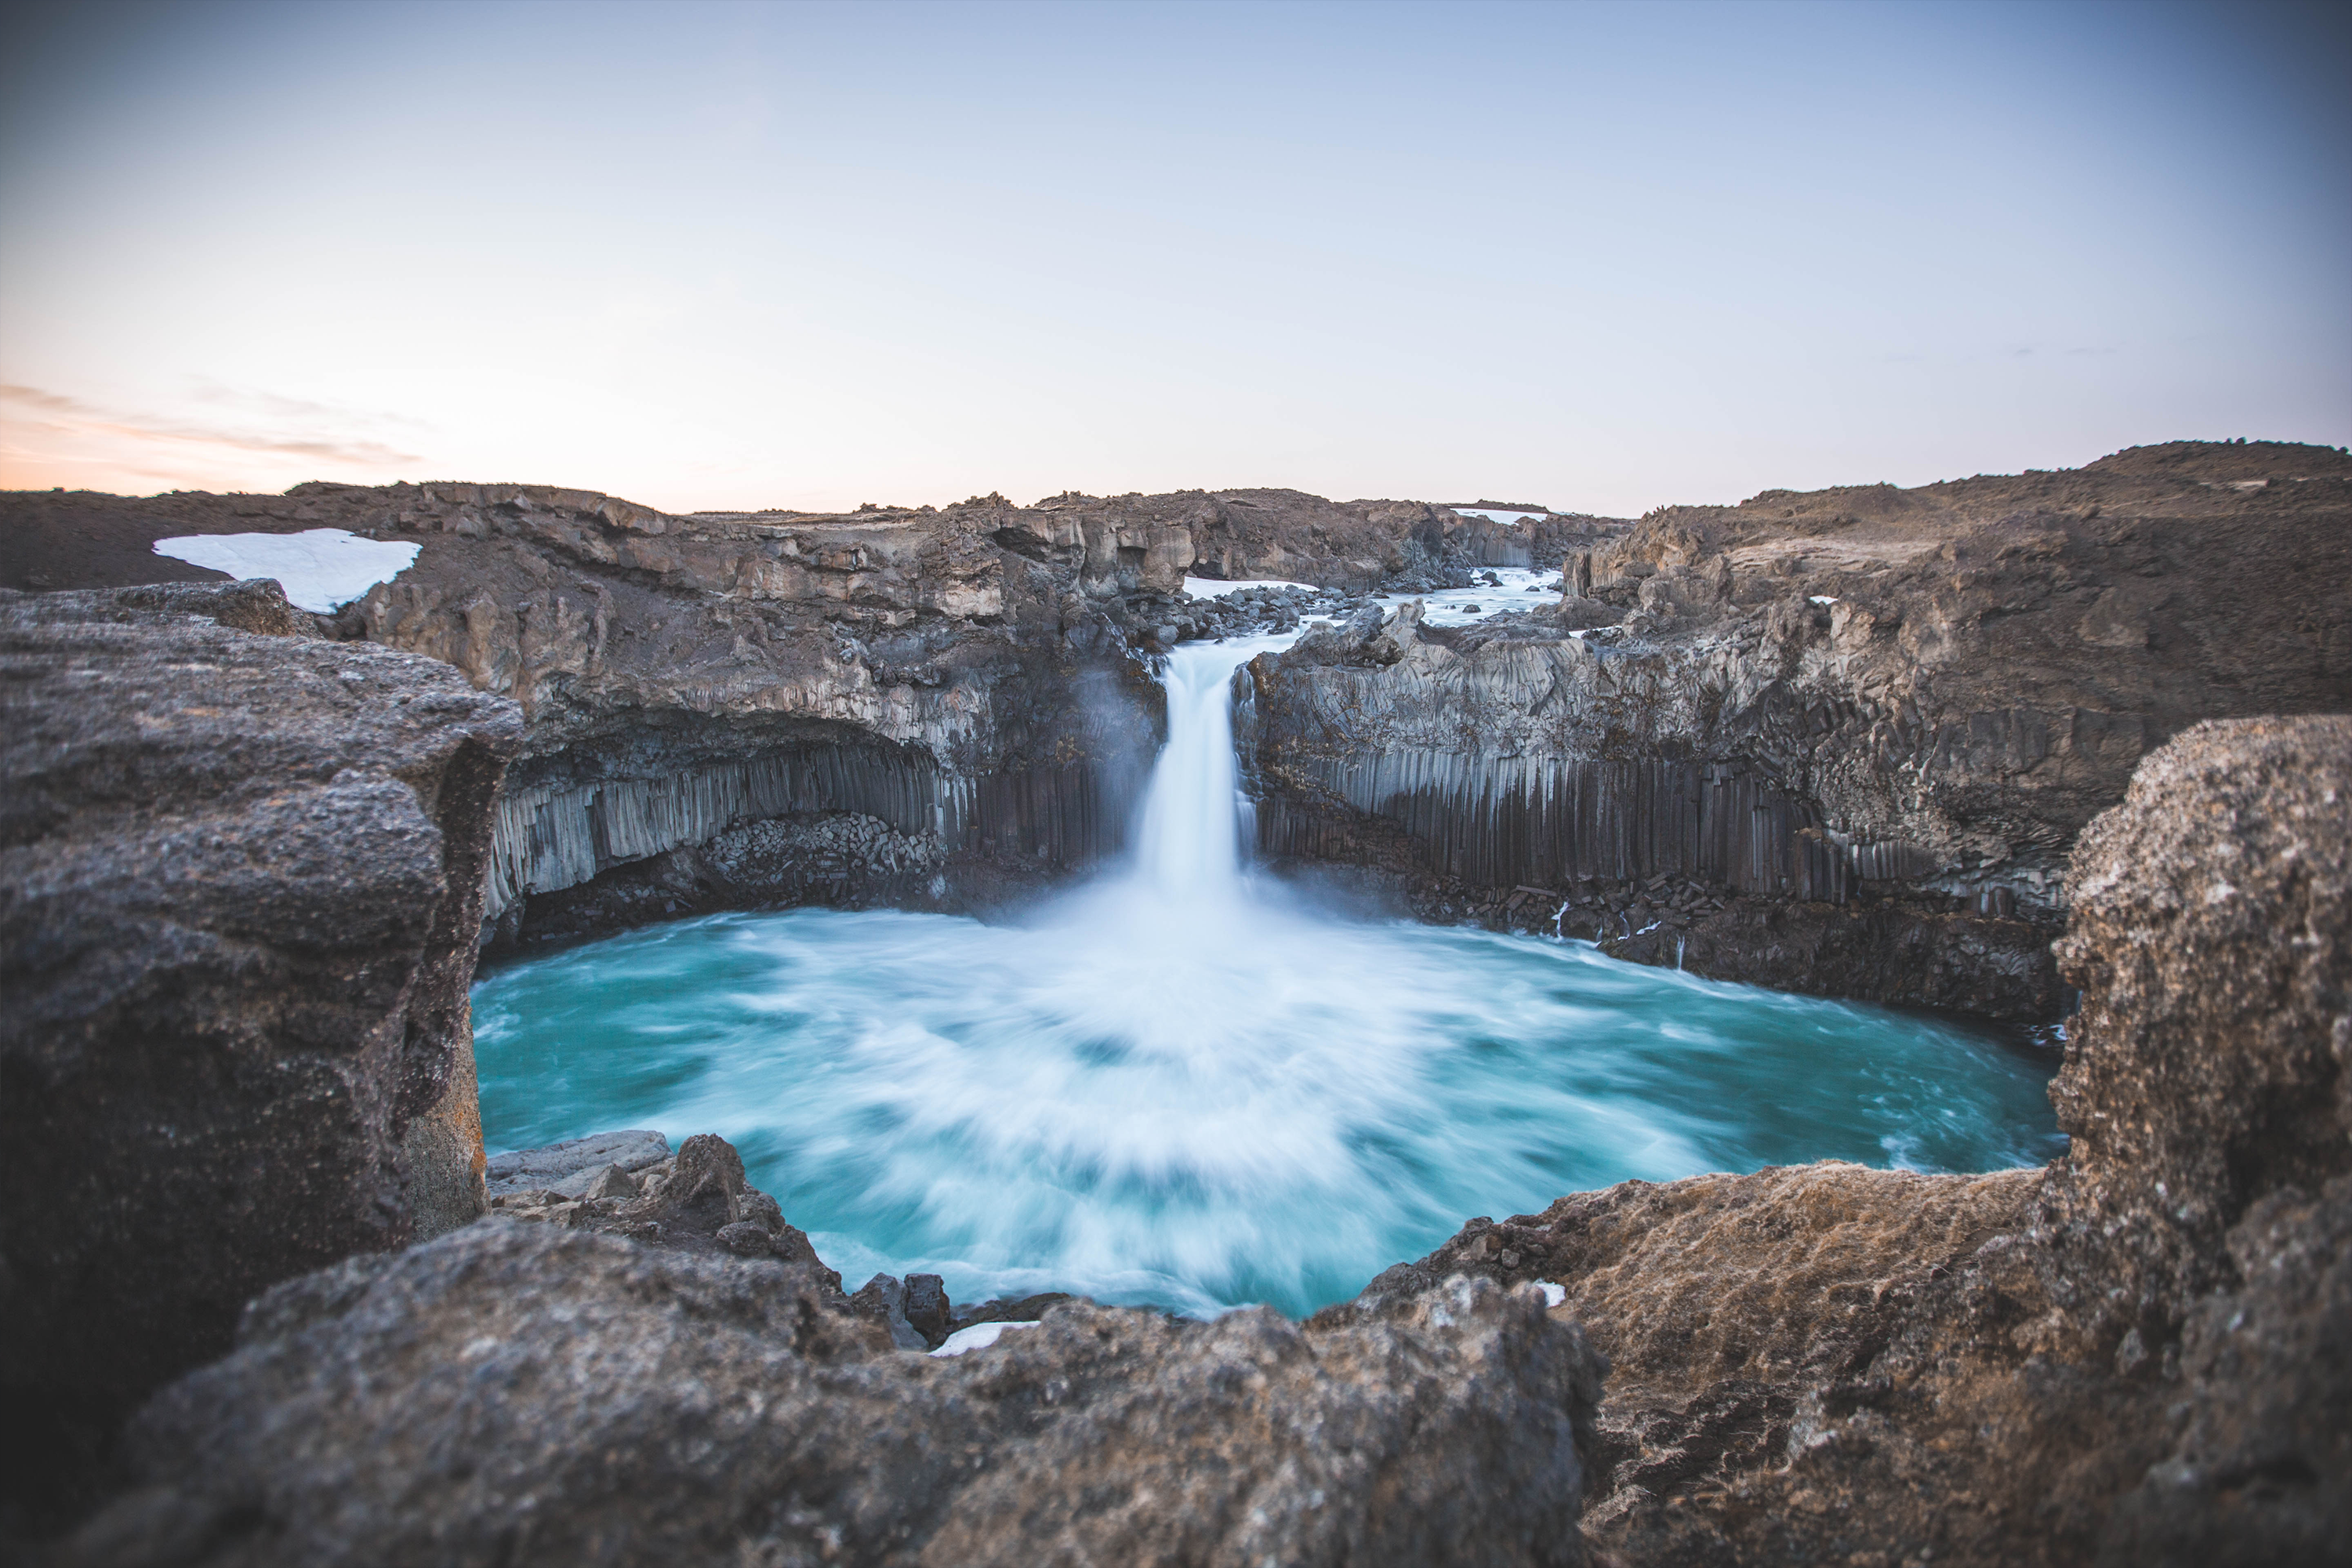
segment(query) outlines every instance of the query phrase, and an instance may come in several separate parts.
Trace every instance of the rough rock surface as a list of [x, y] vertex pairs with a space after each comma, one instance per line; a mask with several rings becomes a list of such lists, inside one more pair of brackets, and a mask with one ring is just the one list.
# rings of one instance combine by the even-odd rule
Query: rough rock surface
[[2095, 814], [2115, 804], [2141, 758], [2200, 719], [2352, 709], [2352, 457], [2316, 446], [2186, 444], [2122, 452], [2074, 471], [1759, 497], [1734, 508], [1669, 508], [1569, 560], [1559, 607], [1444, 631], [1420, 626], [1407, 607], [1312, 637], [1253, 667], [1251, 707], [1262, 849], [1276, 857], [1359, 863], [1382, 874], [1424, 912], [1601, 938], [1622, 956], [1789, 988], [1958, 1006], [1995, 1016], [2053, 1017], [2063, 1003], [2047, 943], [2063, 928], [2068, 847]]
[[31, 1466], [10, 1469], [9, 1496], [46, 1507], [112, 1417], [163, 1380], [224, 1352], [242, 1304], [265, 1287], [355, 1252], [393, 1248], [473, 1219], [484, 1204], [468, 1004], [494, 794], [522, 732], [513, 704], [475, 690], [446, 665], [371, 646], [322, 640], [270, 583], [0, 596], [0, 1119], [14, 1164], [0, 1204], [0, 1371]]
[[584, 1183], [611, 1165], [631, 1174], [668, 1161], [672, 1156], [665, 1135], [649, 1130], [625, 1130], [569, 1140], [537, 1149], [511, 1152], [489, 1158], [486, 1169], [486, 1187], [491, 1198], [532, 1190], [559, 1190], [573, 1182]]
[[129, 1443], [142, 1485], [85, 1527], [65, 1555], [73, 1563], [740, 1563], [773, 1564], [1415, 1563], [1570, 1564], [1580, 1562], [1579, 1434], [1597, 1395], [1598, 1366], [1577, 1330], [1547, 1318], [1539, 1294], [1458, 1279], [1340, 1329], [1307, 1331], [1258, 1309], [1202, 1325], [1075, 1303], [990, 1348], [943, 1360], [882, 1348], [804, 1267], [677, 1255], [610, 1238], [490, 1220], [394, 1258], [362, 1258], [276, 1290], [254, 1306], [236, 1353], [170, 1388], [141, 1414]]
[[648, 1152], [642, 1141], [653, 1134], [605, 1134], [527, 1152], [523, 1163], [541, 1168], [560, 1167], [543, 1187], [508, 1188], [489, 1199], [493, 1217], [622, 1236], [659, 1248], [698, 1255], [772, 1258], [806, 1268], [837, 1298], [842, 1290], [838, 1275], [823, 1265], [805, 1234], [786, 1222], [776, 1198], [751, 1185], [739, 1152], [715, 1134], [685, 1139], [675, 1155], [639, 1163], [574, 1162], [580, 1150], [606, 1145], [639, 1154]]
[[2122, 805], [2095, 820], [2074, 850], [2073, 926], [2060, 954], [2084, 997], [2053, 1094], [2073, 1147], [2047, 1170], [1943, 1177], [1826, 1164], [1573, 1194], [1538, 1215], [1475, 1223], [1425, 1260], [1391, 1270], [1331, 1323], [1455, 1271], [1560, 1284], [1563, 1304], [1612, 1362], [1586, 1529], [1624, 1564], [1853, 1563], [2315, 1564], [2338, 1561], [2352, 1519], [2352, 718], [2330, 717], [2200, 724], [2149, 756]]

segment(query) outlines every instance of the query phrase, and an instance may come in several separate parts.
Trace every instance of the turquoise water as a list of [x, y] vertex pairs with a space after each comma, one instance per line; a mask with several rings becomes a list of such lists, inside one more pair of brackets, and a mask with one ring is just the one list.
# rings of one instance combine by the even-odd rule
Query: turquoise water
[[1584, 944], [1405, 924], [1352, 923], [1287, 904], [1243, 878], [1241, 898], [1167, 900], [1142, 879], [1097, 886], [1016, 925], [896, 911], [728, 915], [664, 925], [499, 969], [476, 987], [475, 1017], [486, 1133], [494, 1152], [621, 1126], [723, 1134], [853, 1286], [875, 1271], [941, 1273], [958, 1300], [1060, 1289], [1202, 1313], [1255, 1300], [1297, 1314], [1351, 1295], [1384, 1266], [1422, 1255], [1473, 1215], [1532, 1212], [1569, 1191], [1824, 1158], [1955, 1172], [2040, 1163], [2063, 1148], [2044, 1089], [2054, 1060], [1952, 1022], [1862, 1005], [1799, 997], [1624, 964]]
[[1471, 1217], [1535, 1211], [1570, 1191], [1828, 1158], [1956, 1172], [2041, 1163], [2063, 1147], [2044, 1090], [2055, 1059], [1947, 1021], [1707, 981], [1612, 961], [1586, 943], [1341, 918], [1252, 873], [1230, 724], [1230, 681], [1242, 661], [1286, 638], [1181, 647], [1166, 662], [1169, 733], [1138, 816], [1133, 863], [1013, 924], [897, 911], [725, 915], [656, 927], [499, 970], [476, 987], [475, 1019], [486, 1135], [494, 1152], [627, 1126], [723, 1135], [853, 1287], [875, 1273], [938, 1272], [959, 1301], [1061, 1289], [1199, 1313], [1262, 1301], [1296, 1315], [1353, 1295], [1381, 1268], [1423, 1254]]

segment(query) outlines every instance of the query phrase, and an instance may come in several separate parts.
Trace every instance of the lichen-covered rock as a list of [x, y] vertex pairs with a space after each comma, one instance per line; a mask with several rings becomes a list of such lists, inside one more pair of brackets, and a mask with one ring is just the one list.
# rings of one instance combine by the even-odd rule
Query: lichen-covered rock
[[1539, 1294], [1456, 1279], [1347, 1328], [1311, 1331], [1255, 1309], [1205, 1325], [1077, 1303], [992, 1348], [942, 1360], [881, 1348], [805, 1268], [657, 1251], [615, 1239], [489, 1221], [393, 1258], [361, 1260], [284, 1288], [256, 1305], [236, 1353], [166, 1390], [138, 1417], [128, 1444], [142, 1485], [83, 1529], [65, 1556], [79, 1564], [730, 1563], [817, 1564], [1340, 1563], [1572, 1564], [1580, 1562], [1577, 1433], [1596, 1395], [1598, 1365], [1575, 1329], [1547, 1320]]
[[521, 731], [512, 703], [474, 691], [446, 666], [377, 647], [321, 640], [270, 583], [0, 597], [0, 1130], [13, 1160], [0, 1211], [0, 1381], [33, 1416], [17, 1436], [50, 1462], [73, 1444], [43, 1425], [75, 1430], [226, 1348], [239, 1309], [264, 1287], [357, 1251], [383, 1250], [471, 1220], [483, 1205], [468, 1005], [493, 795]]
[[2094, 822], [2078, 845], [2072, 923], [2058, 955], [2084, 988], [2074, 1047], [2052, 1091], [2062, 1128], [2073, 1137], [2074, 1198], [2109, 1223], [2126, 1215], [2182, 1231], [2189, 1249], [2206, 1255], [2255, 1198], [2291, 1183], [2315, 1192], [2344, 1165], [2352, 1131], [2352, 717], [2204, 723], [2154, 754], [2134, 778], [2124, 807]]

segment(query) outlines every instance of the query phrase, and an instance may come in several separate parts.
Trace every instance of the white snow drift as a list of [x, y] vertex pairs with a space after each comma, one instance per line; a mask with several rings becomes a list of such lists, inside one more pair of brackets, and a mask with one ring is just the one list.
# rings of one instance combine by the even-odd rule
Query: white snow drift
[[412, 565], [421, 549], [417, 543], [369, 541], [340, 529], [318, 529], [292, 534], [254, 533], [198, 535], [158, 540], [152, 547], [156, 554], [226, 573], [237, 579], [276, 578], [290, 604], [310, 612], [326, 614], [363, 595], [376, 583], [388, 580]]

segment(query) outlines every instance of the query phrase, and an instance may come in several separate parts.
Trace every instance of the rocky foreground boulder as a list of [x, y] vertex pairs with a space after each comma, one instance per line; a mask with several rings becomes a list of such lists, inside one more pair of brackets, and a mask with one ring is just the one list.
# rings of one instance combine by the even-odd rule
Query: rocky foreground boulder
[[1862, 1563], [2285, 1564], [2337, 1563], [2352, 1532], [2352, 718], [2209, 722], [2161, 748], [2141, 766], [2124, 804], [2093, 822], [2074, 856], [2074, 918], [2059, 956], [2084, 996], [2053, 1094], [2072, 1149], [2046, 1170], [1945, 1176], [1821, 1164], [1572, 1194], [1538, 1215], [1474, 1223], [1426, 1259], [1389, 1271], [1356, 1303], [1320, 1315], [1333, 1324], [1458, 1272], [1509, 1282], [1550, 1279], [1612, 1363], [1585, 1522], [1592, 1540], [1625, 1564]]
[[14, 1450], [4, 1493], [16, 1508], [69, 1508], [112, 1426], [154, 1385], [226, 1351], [242, 1305], [266, 1287], [357, 1252], [392, 1249], [472, 1221], [484, 1208], [468, 1003], [494, 795], [522, 732], [513, 703], [474, 689], [446, 663], [325, 637], [268, 582], [0, 597], [0, 1136], [11, 1161], [0, 1194], [0, 1380]]
[[808, 1267], [694, 1255], [496, 1218], [394, 1258], [362, 1258], [278, 1290], [256, 1304], [236, 1353], [168, 1390], [141, 1415], [128, 1447], [144, 1485], [84, 1528], [63, 1560], [86, 1564], [922, 1563], [1578, 1563], [1579, 1426], [1590, 1424], [1600, 1367], [1575, 1329], [1547, 1318], [1539, 1292], [1460, 1279], [1339, 1331], [1308, 1331], [1260, 1309], [1202, 1325], [1133, 1310], [1070, 1304], [985, 1349], [941, 1359], [882, 1345]]

